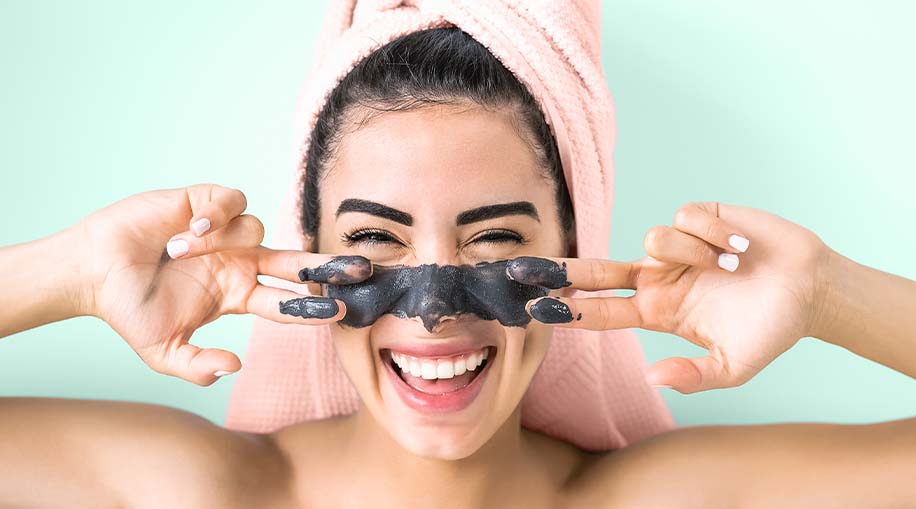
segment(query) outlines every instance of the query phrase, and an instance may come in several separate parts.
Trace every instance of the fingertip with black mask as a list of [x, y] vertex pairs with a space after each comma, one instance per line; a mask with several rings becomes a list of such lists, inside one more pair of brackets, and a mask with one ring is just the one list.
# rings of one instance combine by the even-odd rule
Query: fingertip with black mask
[[551, 289], [557, 289], [570, 286], [571, 282], [567, 280], [567, 270], [566, 263], [559, 264], [551, 259], [529, 256], [522, 256], [507, 261], [506, 274], [510, 279], [526, 284], [541, 286]]
[[339, 311], [339, 306], [336, 301], [332, 298], [317, 296], [306, 296], [304, 297], [279, 302], [279, 307], [280, 313], [293, 316], [298, 316], [304, 318], [311, 318], [326, 319], [335, 316]]
[[350, 284], [363, 281], [369, 277], [372, 271], [372, 264], [367, 258], [357, 255], [340, 255], [317, 267], [301, 269], [298, 274], [300, 281], [304, 282], [308, 281], [317, 283]]
[[[529, 310], [532, 317], [541, 322], [549, 324], [562, 323], [568, 323], [573, 321], [573, 316], [569, 306], [565, 303], [555, 298], [548, 297], [539, 300], [532, 305]], [[581, 313], [578, 318], [581, 319]]]

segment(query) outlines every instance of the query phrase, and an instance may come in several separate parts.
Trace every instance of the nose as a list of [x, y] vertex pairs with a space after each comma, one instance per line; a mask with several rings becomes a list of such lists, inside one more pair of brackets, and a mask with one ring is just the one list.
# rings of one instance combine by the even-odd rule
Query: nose
[[428, 332], [433, 332], [440, 328], [444, 322], [455, 319], [458, 312], [463, 309], [462, 302], [464, 295], [461, 287], [460, 274], [457, 267], [448, 265], [439, 267], [432, 265], [423, 265], [417, 281], [417, 286], [409, 291], [408, 316], [416, 316], [420, 318]]

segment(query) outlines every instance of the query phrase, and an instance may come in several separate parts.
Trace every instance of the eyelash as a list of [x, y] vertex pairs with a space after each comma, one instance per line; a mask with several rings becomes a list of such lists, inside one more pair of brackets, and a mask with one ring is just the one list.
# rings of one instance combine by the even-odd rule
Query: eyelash
[[[395, 240], [393, 236], [383, 230], [375, 229], [361, 229], [352, 232], [348, 232], [341, 235], [341, 240], [346, 246], [350, 247], [356, 244], [373, 245], [387, 243]], [[485, 233], [474, 238], [473, 242], [494, 243], [513, 242], [517, 244], [524, 244], [528, 242], [523, 236], [515, 232], [508, 230], [490, 230]], [[379, 240], [380, 236], [384, 240]]]

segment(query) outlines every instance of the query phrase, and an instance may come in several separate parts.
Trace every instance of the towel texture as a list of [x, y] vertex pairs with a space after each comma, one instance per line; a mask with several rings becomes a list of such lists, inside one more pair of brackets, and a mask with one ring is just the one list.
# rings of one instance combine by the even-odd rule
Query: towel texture
[[[298, 104], [295, 168], [273, 240], [276, 249], [304, 249], [300, 220], [301, 194], [309, 134], [326, 99], [338, 82], [365, 56], [399, 36], [428, 28], [456, 25], [487, 47], [533, 93], [555, 135], [575, 212], [578, 257], [607, 259], [613, 191], [613, 149], [616, 137], [613, 103], [600, 62], [600, 6], [598, 1], [518, 0], [367, 0], [334, 0], [330, 5], [317, 45], [314, 70], [309, 76]], [[522, 425], [589, 450], [611, 450], [676, 427], [659, 393], [644, 382], [646, 363], [641, 346], [632, 330], [598, 332], [558, 328], [545, 358], [522, 402]], [[280, 324], [257, 318], [249, 348], [233, 393], [226, 422], [228, 428], [266, 433], [297, 422], [351, 413], [359, 407], [359, 396], [339, 365], [327, 326]], [[264, 283], [308, 294], [306, 286], [265, 276]], [[586, 295], [612, 295], [609, 291]]]

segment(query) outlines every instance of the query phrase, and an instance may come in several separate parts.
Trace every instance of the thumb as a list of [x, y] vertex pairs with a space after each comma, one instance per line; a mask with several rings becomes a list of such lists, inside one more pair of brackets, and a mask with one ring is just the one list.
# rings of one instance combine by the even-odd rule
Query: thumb
[[236, 372], [241, 369], [241, 362], [237, 355], [230, 351], [213, 348], [203, 349], [189, 343], [183, 343], [176, 348], [166, 352], [157, 359], [147, 362], [155, 371], [180, 378], [202, 386], [210, 386], [222, 376]]
[[726, 368], [727, 364], [712, 356], [708, 355], [703, 357], [695, 358], [673, 357], [656, 362], [648, 370], [645, 377], [646, 382], [651, 385], [666, 385], [684, 394], [688, 394], [718, 388], [730, 387], [741, 384], [735, 381], [732, 373]]

